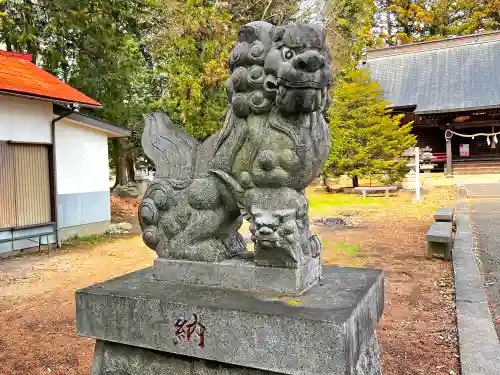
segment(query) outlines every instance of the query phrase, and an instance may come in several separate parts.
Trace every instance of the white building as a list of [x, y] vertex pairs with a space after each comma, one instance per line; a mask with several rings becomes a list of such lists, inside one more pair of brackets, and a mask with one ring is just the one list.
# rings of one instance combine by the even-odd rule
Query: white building
[[75, 235], [99, 234], [105, 232], [110, 220], [110, 202], [108, 156], [108, 138], [130, 136], [129, 131], [76, 112], [79, 107], [100, 107], [99, 103], [79, 92], [31, 63], [31, 56], [0, 51], [0, 256], [23, 249], [37, 247], [41, 244], [58, 243]]

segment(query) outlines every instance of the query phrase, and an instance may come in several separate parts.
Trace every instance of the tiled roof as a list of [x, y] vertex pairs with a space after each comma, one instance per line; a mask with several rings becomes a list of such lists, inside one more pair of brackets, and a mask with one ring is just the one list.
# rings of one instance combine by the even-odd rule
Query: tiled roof
[[391, 107], [399, 107], [416, 106], [415, 113], [428, 113], [451, 112], [500, 107], [500, 34], [490, 34], [487, 39], [471, 38], [460, 40], [438, 42], [433, 44], [412, 46], [393, 51], [378, 52], [374, 49], [372, 59], [369, 51], [366, 66], [371, 73], [372, 78], [378, 81], [384, 89], [384, 97], [391, 102]]
[[100, 103], [92, 99], [48, 73], [31, 62], [30, 55], [15, 54], [10, 52], [0, 51], [0, 93], [14, 94], [18, 95], [44, 98], [55, 102], [66, 103], [78, 103], [83, 106], [92, 107], [101, 107]]

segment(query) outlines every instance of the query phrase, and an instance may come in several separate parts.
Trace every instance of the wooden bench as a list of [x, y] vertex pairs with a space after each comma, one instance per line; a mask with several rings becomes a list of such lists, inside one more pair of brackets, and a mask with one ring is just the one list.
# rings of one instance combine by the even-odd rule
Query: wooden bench
[[[49, 240], [49, 236], [55, 235], [55, 229], [39, 233], [30, 234], [2, 239], [0, 239], [0, 244], [14, 242], [18, 241], [25, 240], [32, 242], [38, 245], [38, 249], [40, 252], [42, 243], [42, 238], [46, 238], [46, 244], [48, 248], [49, 254], [52, 247], [52, 245]], [[55, 223], [44, 223], [44, 224], [32, 226], [33, 228], [52, 225], [55, 226]], [[22, 229], [27, 227], [18, 227], [14, 228], [5, 228], [1, 231], [13, 230], [17, 230]]]
[[389, 198], [389, 192], [397, 192], [398, 188], [399, 187], [393, 186], [378, 186], [376, 187], [357, 187], [352, 190], [353, 192], [360, 193], [362, 194], [363, 198], [366, 198], [367, 194], [370, 193], [374, 193], [385, 192], [385, 196]]
[[427, 258], [439, 257], [445, 260], [451, 260], [452, 237], [453, 229], [453, 222], [434, 222], [429, 229], [427, 235]]

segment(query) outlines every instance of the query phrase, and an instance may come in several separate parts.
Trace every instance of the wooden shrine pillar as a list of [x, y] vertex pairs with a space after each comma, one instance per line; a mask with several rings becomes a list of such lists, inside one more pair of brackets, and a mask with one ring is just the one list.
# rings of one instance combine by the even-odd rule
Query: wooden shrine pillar
[[451, 177], [453, 176], [452, 163], [452, 156], [451, 137], [451, 133], [448, 137], [447, 134], [449, 132], [445, 132], [446, 142], [446, 177]]

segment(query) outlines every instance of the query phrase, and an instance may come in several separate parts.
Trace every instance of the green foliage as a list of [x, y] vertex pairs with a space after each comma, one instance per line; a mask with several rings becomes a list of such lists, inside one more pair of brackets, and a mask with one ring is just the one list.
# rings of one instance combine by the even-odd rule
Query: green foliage
[[236, 31], [231, 22], [231, 18], [228, 12], [218, 7], [210, 1], [202, 0], [190, 0], [186, 1], [177, 1], [174, 9], [170, 3], [167, 8], [159, 8], [163, 12], [168, 13], [171, 21], [166, 27], [161, 27], [156, 33], [151, 43], [153, 58], [159, 62], [158, 73], [165, 79], [165, 85], [163, 93], [155, 105], [159, 109], [166, 111], [175, 122], [181, 125], [194, 136], [199, 139], [204, 139], [219, 129], [221, 123], [220, 118], [227, 104], [227, 99], [225, 91], [225, 83], [228, 77], [227, 61], [236, 35]]
[[377, 32], [377, 45], [396, 45], [435, 39], [452, 35], [466, 35], [481, 31], [496, 30], [500, 29], [500, 0], [433, 0], [429, 1], [419, 0], [375, 0], [377, 7], [377, 15], [375, 25]]
[[[145, 21], [155, 7], [151, 0], [112, 0], [107, 1], [97, 0], [80, 1], [76, 0], [24, 0], [6, 2], [3, 9], [9, 16], [6, 22], [0, 23], [0, 41], [6, 45], [9, 50], [32, 53], [36, 63], [46, 70], [100, 102], [105, 107], [101, 110], [86, 111], [105, 120], [131, 129], [142, 128], [141, 114], [146, 110], [148, 103], [158, 96], [159, 86], [154, 70], [148, 65], [147, 55], [143, 49], [143, 34], [147, 34], [149, 26]], [[132, 143], [138, 143], [138, 137], [132, 139]], [[140, 130], [133, 134], [140, 134]]]
[[23, 0], [10, 1], [0, 0], [0, 45], [5, 45], [9, 51], [33, 53], [35, 63], [86, 94], [101, 102], [103, 110], [88, 110], [92, 115], [127, 128], [133, 132], [129, 142], [114, 142], [110, 150], [111, 165], [124, 169], [122, 161], [118, 162], [119, 155], [126, 155], [127, 161], [140, 152], [140, 137], [143, 127], [142, 114], [155, 110], [167, 112], [173, 120], [183, 126], [198, 139], [203, 139], [219, 129], [227, 101], [225, 82], [228, 77], [227, 59], [240, 25], [251, 20], [263, 19], [275, 23], [284, 23], [293, 17], [297, 9], [297, 1], [281, 0], [232, 1], [190, 0]]
[[342, 78], [333, 92], [333, 102], [329, 114], [329, 125], [332, 136], [332, 151], [324, 169], [324, 173], [333, 175], [366, 176], [383, 174], [395, 179], [402, 175], [405, 168], [405, 162], [401, 157], [404, 151], [416, 143], [416, 138], [411, 133], [411, 124], [401, 125], [402, 115], [391, 116], [387, 108], [388, 104], [382, 97], [382, 90], [377, 82], [371, 80], [369, 74], [366, 70], [353, 70]]
[[298, 1], [282, 0], [255, 0], [251, 1], [241, 0], [232, 0], [220, 4], [220, 6], [228, 11], [234, 23], [243, 24], [257, 20], [264, 20], [273, 24], [279, 25], [288, 23], [294, 19], [298, 9]]
[[344, 73], [354, 68], [357, 64], [364, 48], [372, 47], [374, 43], [372, 32], [372, 20], [375, 10], [373, 2], [364, 0], [329, 0], [326, 6], [326, 27], [328, 40], [334, 61], [334, 67]]
[[235, 42], [240, 25], [256, 19], [263, 19], [271, 22], [280, 23], [290, 19], [296, 10], [296, 2], [281, 0], [271, 2], [262, 0], [251, 2], [238, 1], [224, 2], [215, 2], [207, 0], [163, 0], [158, 8], [158, 18], [167, 21], [158, 27], [150, 41], [151, 50], [154, 60], [158, 62], [158, 74], [162, 76], [165, 84], [160, 98], [153, 104], [152, 108], [167, 112], [175, 123], [180, 124], [197, 139], [203, 140], [218, 130], [222, 123], [221, 119], [227, 106], [226, 82], [229, 77], [228, 68], [228, 56]]

